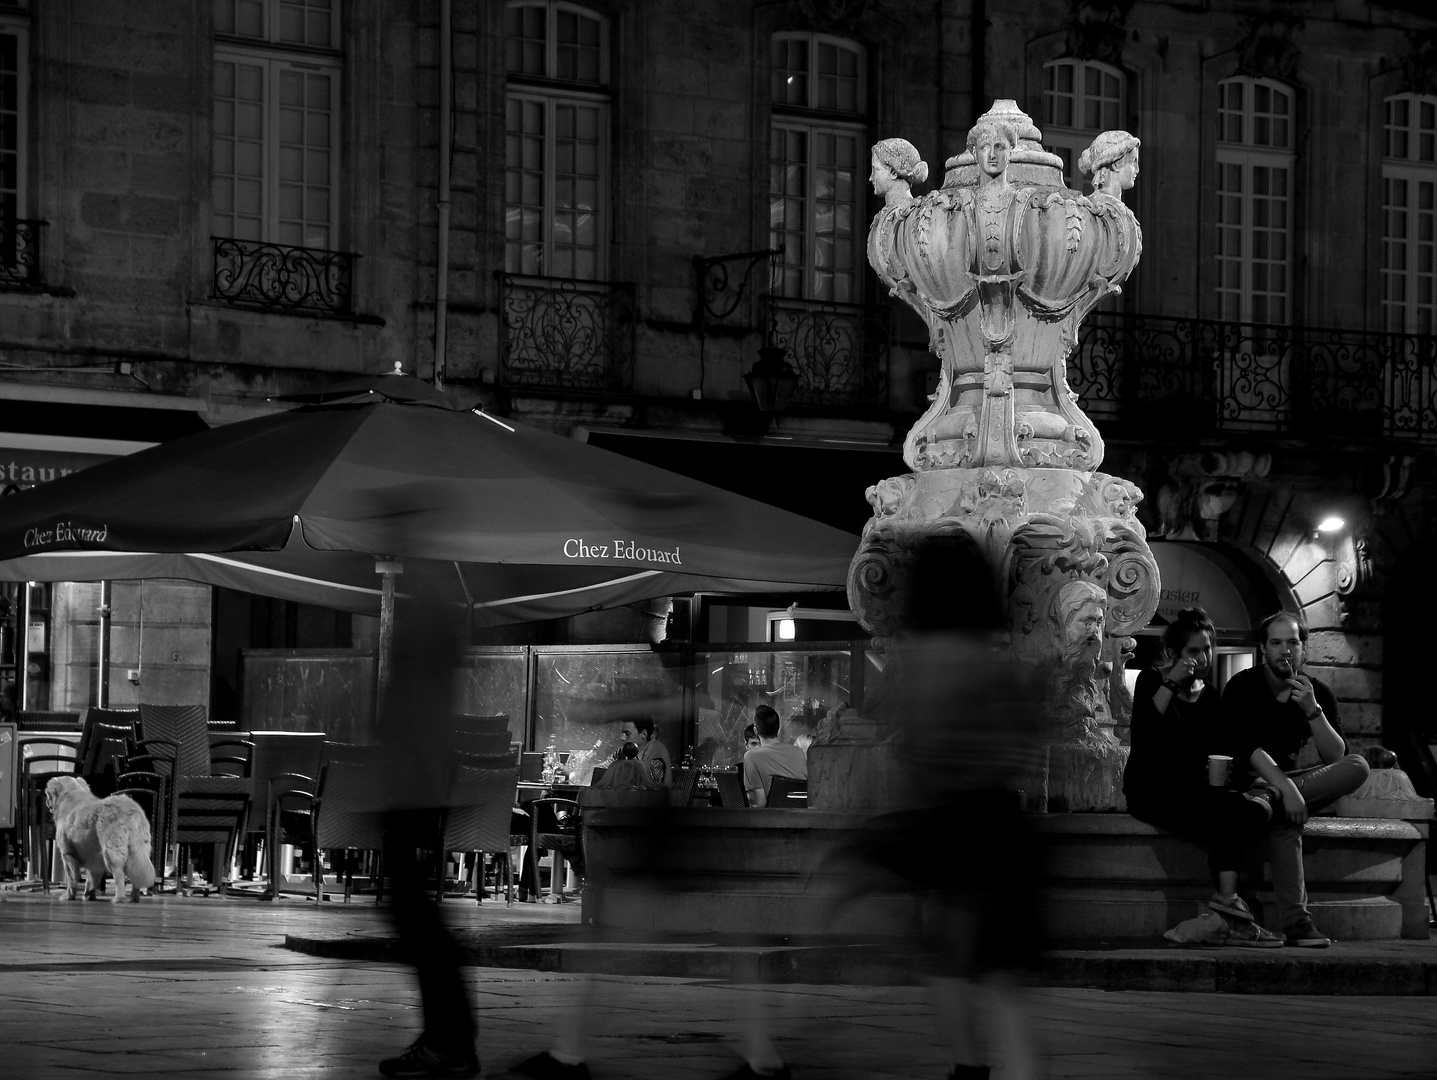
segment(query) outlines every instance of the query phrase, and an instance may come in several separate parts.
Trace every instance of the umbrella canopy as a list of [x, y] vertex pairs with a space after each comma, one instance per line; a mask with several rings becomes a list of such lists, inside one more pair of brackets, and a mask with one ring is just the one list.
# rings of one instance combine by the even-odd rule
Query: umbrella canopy
[[243, 421], [166, 443], [12, 496], [0, 508], [0, 577], [9, 580], [90, 580], [160, 576], [181, 577], [360, 612], [380, 611], [375, 558], [401, 559], [405, 573], [434, 575], [485, 624], [548, 618], [670, 594], [697, 591], [806, 591], [842, 588], [858, 538], [808, 519], [579, 442], [454, 406], [452, 398], [370, 394]]

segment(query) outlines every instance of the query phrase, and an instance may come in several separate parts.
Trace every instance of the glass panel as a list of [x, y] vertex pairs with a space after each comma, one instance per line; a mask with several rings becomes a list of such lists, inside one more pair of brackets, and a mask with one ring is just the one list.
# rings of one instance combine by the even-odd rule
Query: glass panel
[[694, 756], [699, 765], [727, 766], [742, 762], [744, 726], [752, 722], [754, 710], [758, 704], [768, 704], [777, 710], [783, 723], [779, 737], [791, 743], [798, 734], [806, 733], [815, 716], [820, 720], [833, 706], [849, 701], [851, 654], [847, 649], [769, 652], [716, 650], [695, 652], [690, 684], [695, 705]]
[[682, 666], [669, 656], [649, 651], [616, 651], [594, 650], [555, 652], [535, 650], [534, 731], [526, 746], [543, 750], [551, 741], [561, 753], [569, 753], [575, 783], [588, 784], [594, 764], [603, 764], [620, 749], [619, 728], [624, 719], [650, 718], [656, 723], [655, 738], [664, 744], [675, 764], [680, 760], [685, 745], [684, 680]]
[[525, 705], [527, 686], [527, 660], [523, 649], [509, 652], [487, 652], [463, 656], [456, 680], [454, 703], [457, 712], [469, 715], [504, 715], [508, 717], [511, 742], [523, 744], [525, 740]]
[[505, 50], [506, 68], [507, 72], [543, 77], [546, 73], [547, 39], [547, 9], [540, 5], [512, 5], [506, 10], [505, 25]]

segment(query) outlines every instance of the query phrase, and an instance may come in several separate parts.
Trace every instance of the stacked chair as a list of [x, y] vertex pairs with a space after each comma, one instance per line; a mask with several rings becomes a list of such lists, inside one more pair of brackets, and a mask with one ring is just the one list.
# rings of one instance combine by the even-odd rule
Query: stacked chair
[[[286, 845], [313, 846], [313, 811], [326, 744], [324, 734], [316, 732], [258, 732], [250, 732], [250, 741], [253, 745], [249, 779], [251, 801], [254, 808], [248, 828], [250, 841], [262, 838], [269, 885], [260, 899], [271, 900], [278, 898], [283, 886], [281, 848]], [[313, 861], [320, 862], [316, 849]]]

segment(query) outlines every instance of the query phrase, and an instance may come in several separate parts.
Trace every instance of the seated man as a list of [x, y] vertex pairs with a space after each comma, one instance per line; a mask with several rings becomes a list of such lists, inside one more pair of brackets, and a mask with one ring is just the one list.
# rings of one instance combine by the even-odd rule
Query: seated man
[[754, 724], [759, 740], [759, 746], [746, 751], [743, 760], [743, 781], [751, 807], [760, 808], [766, 805], [770, 780], [775, 776], [787, 777], [802, 780], [807, 780], [807, 762], [805, 752], [794, 745], [781, 742], [779, 738], [781, 723], [777, 712], [768, 705], [760, 705], [755, 709]]
[[[1307, 905], [1301, 841], [1303, 826], [1309, 815], [1363, 785], [1370, 769], [1362, 755], [1347, 753], [1334, 695], [1325, 684], [1301, 672], [1309, 631], [1299, 615], [1284, 611], [1265, 619], [1261, 625], [1262, 661], [1259, 666], [1231, 677], [1222, 695], [1222, 707], [1231, 726], [1236, 786], [1243, 791], [1250, 782], [1266, 794], [1274, 809], [1273, 824], [1268, 834], [1268, 856], [1279, 915], [1287, 946], [1322, 948], [1332, 943], [1314, 927]], [[1310, 737], [1324, 765], [1298, 770], [1295, 760]]]
[[655, 737], [656, 725], [649, 717], [623, 721], [620, 736], [622, 743], [635, 743], [639, 748], [639, 760], [645, 763], [652, 777], [658, 783], [668, 787], [672, 782], [672, 764], [669, 752], [662, 742]]

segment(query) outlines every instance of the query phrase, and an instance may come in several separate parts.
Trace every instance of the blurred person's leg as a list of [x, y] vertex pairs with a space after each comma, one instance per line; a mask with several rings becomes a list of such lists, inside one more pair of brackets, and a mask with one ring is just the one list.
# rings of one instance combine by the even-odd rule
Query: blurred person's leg
[[406, 1053], [380, 1063], [380, 1073], [390, 1077], [435, 1078], [463, 1078], [477, 1076], [480, 1070], [475, 1045], [477, 1031], [472, 1006], [464, 983], [457, 945], [445, 926], [438, 906], [425, 888], [424, 871], [415, 850], [432, 840], [432, 830], [425, 828], [433, 813], [425, 810], [402, 810], [386, 812], [384, 862], [381, 871], [392, 880], [390, 912], [405, 960], [414, 966], [419, 985], [423, 1022], [422, 1032]]
[[1279, 926], [1286, 932], [1304, 920], [1311, 920], [1307, 905], [1302, 847], [1302, 826], [1283, 823], [1273, 826], [1267, 837], [1267, 849], [1270, 875], [1279, 915]]

